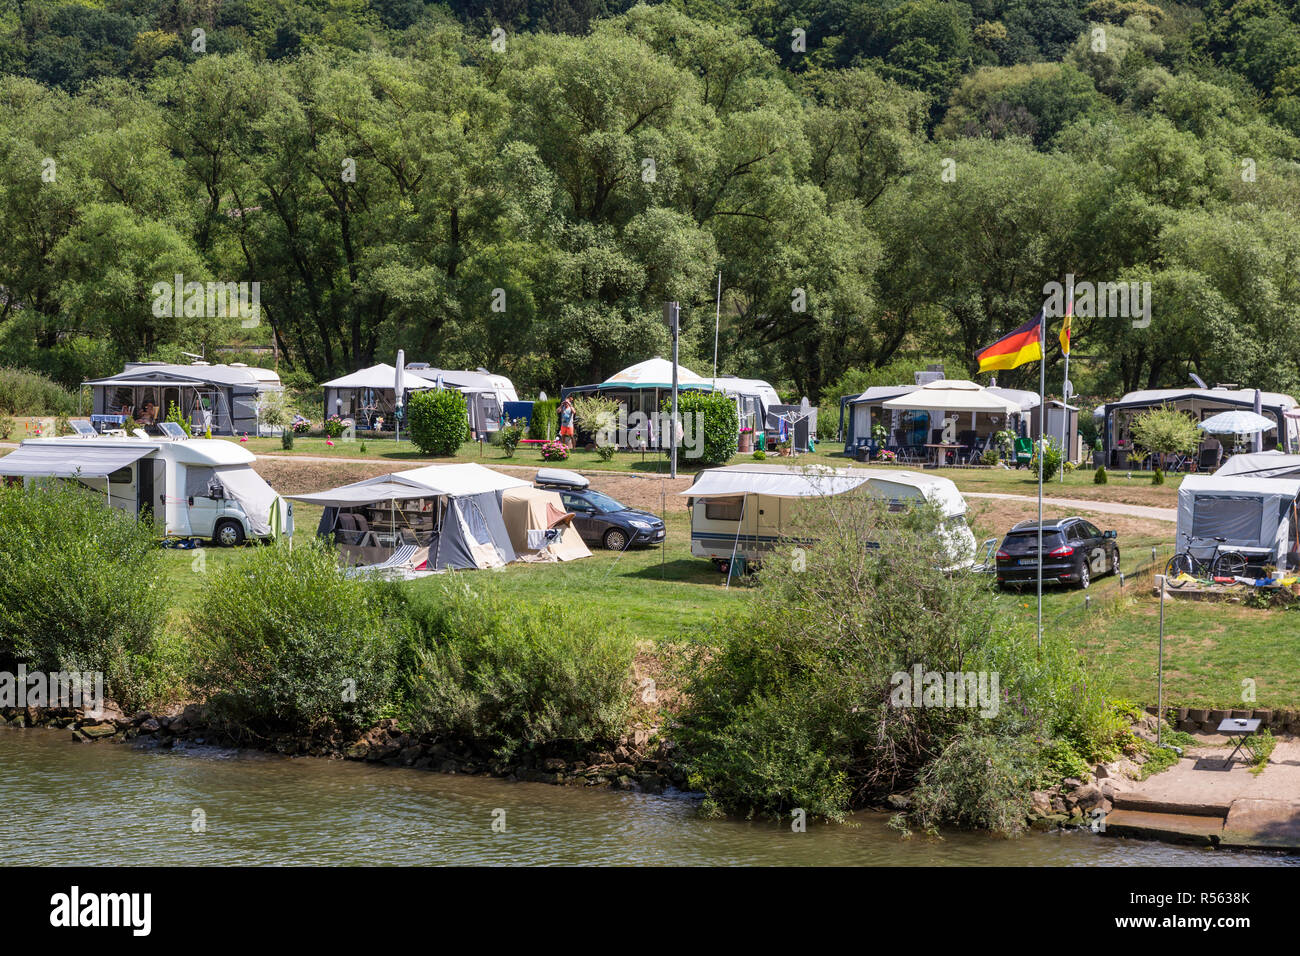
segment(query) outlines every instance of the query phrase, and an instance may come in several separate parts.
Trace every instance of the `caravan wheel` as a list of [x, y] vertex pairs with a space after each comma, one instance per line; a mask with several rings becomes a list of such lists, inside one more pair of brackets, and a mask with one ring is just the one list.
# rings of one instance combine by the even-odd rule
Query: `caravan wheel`
[[224, 547], [233, 547], [242, 544], [245, 539], [244, 529], [237, 521], [226, 520], [219, 523], [214, 532], [214, 543]]

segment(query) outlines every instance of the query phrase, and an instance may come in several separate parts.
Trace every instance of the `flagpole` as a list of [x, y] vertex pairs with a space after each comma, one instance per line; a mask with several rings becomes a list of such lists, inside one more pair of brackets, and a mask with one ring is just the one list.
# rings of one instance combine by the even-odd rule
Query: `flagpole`
[[[1067, 345], [1064, 355], [1064, 371], [1062, 397], [1062, 460], [1060, 468], [1060, 481], [1063, 485], [1065, 469], [1064, 464], [1067, 459], [1069, 380], [1068, 376], [1070, 352], [1072, 344], [1072, 321], [1067, 341]], [[1074, 287], [1073, 276], [1070, 275], [1068, 285], [1066, 311], [1067, 316], [1072, 316]]]
[[718, 275], [716, 308], [715, 321], [715, 342], [713, 368], [713, 384], [716, 389], [716, 384], [718, 360], [718, 347], [720, 323], [720, 308], [722, 277], [722, 271], [720, 270]]
[[1045, 454], [1043, 443], [1046, 422], [1045, 395], [1045, 350], [1046, 309], [1045, 306], [1040, 316], [1040, 427], [1038, 440], [1038, 548], [1037, 599], [1037, 646], [1041, 650], [1043, 631], [1043, 611], [1042, 607], [1043, 587], [1043, 477]]

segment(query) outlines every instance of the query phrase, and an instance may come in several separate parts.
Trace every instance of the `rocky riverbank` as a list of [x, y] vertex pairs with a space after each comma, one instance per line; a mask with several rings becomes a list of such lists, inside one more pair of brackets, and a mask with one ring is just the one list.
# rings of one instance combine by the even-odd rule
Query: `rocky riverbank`
[[395, 719], [384, 720], [361, 735], [306, 736], [286, 734], [256, 736], [244, 729], [224, 727], [210, 721], [201, 705], [191, 705], [170, 714], [142, 711], [129, 716], [109, 706], [97, 718], [77, 710], [29, 707], [0, 709], [0, 721], [11, 729], [38, 727], [67, 730], [75, 742], [133, 742], [171, 748], [178, 742], [256, 749], [291, 756], [309, 756], [360, 761], [446, 773], [458, 773], [569, 786], [598, 787], [653, 793], [686, 786], [685, 776], [670, 760], [671, 745], [654, 739], [651, 730], [636, 728], [622, 739], [568, 753], [552, 751], [528, 753], [508, 762], [469, 742], [403, 732]]

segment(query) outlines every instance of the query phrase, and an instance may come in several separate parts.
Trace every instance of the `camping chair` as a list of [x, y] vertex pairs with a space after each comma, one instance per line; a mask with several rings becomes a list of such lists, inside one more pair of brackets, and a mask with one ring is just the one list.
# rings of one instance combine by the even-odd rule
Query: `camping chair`
[[982, 441], [975, 437], [974, 433], [970, 433], [971, 441], [965, 442], [970, 449], [965, 461], [966, 465], [972, 465], [979, 464], [985, 451], [989, 446], [991, 439], [991, 435], [986, 437]]
[[418, 545], [410, 544], [404, 544], [395, 550], [391, 556], [379, 563], [368, 565], [358, 565], [349, 567], [344, 570], [344, 574], [349, 577], [390, 570], [403, 567], [410, 562], [418, 549]]
[[1027, 437], [1016, 437], [1014, 444], [1014, 449], [1016, 468], [1028, 467], [1032, 461], [1033, 453], [1033, 446], [1031, 440]]
[[976, 553], [976, 563], [969, 569], [973, 573], [996, 573], [996, 554], [999, 543], [999, 538], [989, 538], [982, 543]]
[[1222, 455], [1222, 445], [1212, 448], [1205, 448], [1200, 451], [1198, 462], [1198, 471], [1205, 472], [1212, 472], [1218, 469], [1221, 463]]
[[923, 460], [923, 456], [918, 454], [915, 446], [907, 445], [899, 445], [896, 454], [898, 461], [911, 464], [917, 463]]

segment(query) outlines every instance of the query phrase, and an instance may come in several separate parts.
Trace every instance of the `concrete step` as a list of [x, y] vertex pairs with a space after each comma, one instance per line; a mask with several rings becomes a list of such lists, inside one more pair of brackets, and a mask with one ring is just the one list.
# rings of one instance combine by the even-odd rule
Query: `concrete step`
[[1112, 803], [1115, 810], [1129, 810], [1147, 813], [1156, 813], [1191, 816], [1216, 817], [1222, 822], [1227, 816], [1232, 802], [1231, 798], [1199, 803], [1175, 802], [1118, 791], [1113, 794]]
[[1212, 846], [1218, 843], [1222, 835], [1224, 817], [1201, 814], [1153, 812], [1139, 810], [1115, 809], [1105, 817], [1105, 835], [1113, 836], [1161, 840], [1167, 842]]

